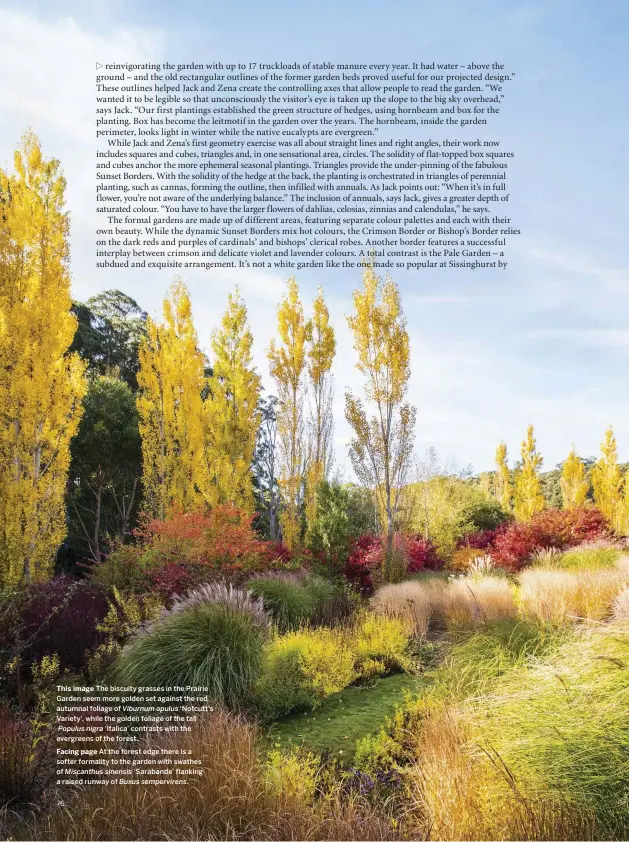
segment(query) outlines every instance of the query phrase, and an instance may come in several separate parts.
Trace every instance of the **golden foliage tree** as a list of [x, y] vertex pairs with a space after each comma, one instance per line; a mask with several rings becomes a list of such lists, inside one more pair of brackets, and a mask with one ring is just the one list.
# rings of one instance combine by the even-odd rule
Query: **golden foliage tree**
[[280, 485], [283, 501], [283, 510], [280, 516], [283, 541], [290, 550], [300, 545], [301, 537], [301, 517], [302, 485], [305, 456], [303, 407], [304, 399], [304, 374], [306, 363], [306, 346], [307, 330], [297, 282], [292, 276], [288, 281], [288, 289], [278, 307], [278, 330], [280, 346], [273, 339], [268, 352], [271, 374], [276, 382], [279, 401], [277, 418], [280, 449]]
[[12, 587], [22, 582], [41, 580], [51, 576], [56, 552], [67, 531], [64, 499], [70, 459], [70, 442], [78, 427], [86, 386], [84, 364], [76, 354], [67, 354], [76, 330], [76, 321], [71, 312], [68, 235], [70, 226], [64, 207], [65, 182], [57, 160], [44, 160], [38, 139], [27, 131], [15, 156], [15, 174], [0, 173], [0, 587]]
[[502, 442], [497, 447], [495, 456], [496, 470], [494, 480], [494, 491], [496, 499], [502, 508], [506, 511], [510, 511], [513, 498], [513, 489], [510, 470], [508, 466], [508, 452], [506, 443]]
[[563, 507], [565, 509], [575, 508], [584, 504], [586, 499], [589, 488], [589, 483], [586, 477], [585, 467], [583, 462], [578, 458], [574, 445], [563, 465], [560, 483]]
[[[379, 510], [384, 513], [386, 544], [384, 576], [389, 579], [393, 549], [395, 523], [412, 456], [416, 410], [405, 400], [410, 374], [409, 339], [397, 286], [389, 278], [383, 285], [372, 264], [365, 264], [363, 272], [363, 290], [354, 292], [354, 313], [347, 318], [354, 337], [354, 347], [358, 356], [357, 368], [365, 378], [364, 400], [347, 392], [345, 414], [354, 434], [349, 447], [350, 458], [358, 479], [375, 492]], [[367, 407], [371, 407], [372, 413], [369, 418]]]
[[517, 520], [528, 521], [537, 513], [545, 509], [545, 499], [542, 493], [539, 472], [543, 459], [536, 449], [536, 442], [534, 436], [533, 425], [528, 425], [527, 436], [521, 446], [521, 466], [516, 475], [514, 495], [514, 513]]
[[212, 334], [213, 370], [209, 383], [210, 397], [205, 401], [206, 429], [206, 462], [209, 478], [204, 490], [208, 504], [232, 504], [252, 513], [254, 507], [251, 468], [260, 418], [257, 408], [261, 387], [260, 378], [252, 366], [252, 348], [253, 338], [248, 326], [246, 307], [236, 287], [235, 293], [228, 296], [228, 305], [219, 329]]
[[191, 303], [187, 289], [179, 279], [174, 281], [163, 304], [163, 323], [158, 324], [150, 318], [147, 322], [147, 334], [140, 347], [138, 381], [140, 389], [137, 401], [143, 458], [144, 505], [147, 513], [163, 519], [171, 509], [191, 512], [204, 504], [203, 490], [207, 480], [204, 464], [204, 416], [202, 394], [205, 384], [203, 355], [199, 350], [192, 318]]
[[622, 491], [623, 481], [622, 471], [618, 463], [617, 444], [613, 430], [610, 425], [601, 444], [601, 457], [592, 468], [591, 477], [595, 504], [605, 516], [614, 530], [621, 532], [624, 525], [624, 511]]
[[330, 323], [328, 310], [323, 295], [323, 291], [320, 286], [313, 304], [313, 315], [307, 326], [307, 369], [312, 403], [309, 421], [305, 509], [307, 525], [313, 524], [316, 514], [316, 494], [319, 483], [327, 477], [332, 459], [333, 416], [332, 412], [333, 386], [331, 370], [336, 349], [336, 342], [334, 330]]

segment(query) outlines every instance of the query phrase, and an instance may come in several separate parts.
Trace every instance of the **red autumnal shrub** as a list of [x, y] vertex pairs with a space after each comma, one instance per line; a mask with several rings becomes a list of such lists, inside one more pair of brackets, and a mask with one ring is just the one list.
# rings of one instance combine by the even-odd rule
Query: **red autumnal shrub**
[[457, 542], [457, 549], [466, 548], [489, 551], [493, 545], [498, 530], [483, 530], [470, 533]]
[[[592, 506], [583, 506], [561, 511], [564, 516], [567, 534], [572, 545], [585, 541], [608, 537], [611, 533], [606, 518], [600, 510]], [[548, 510], [549, 512], [558, 510]]]
[[152, 593], [157, 593], [164, 603], [168, 603], [176, 595], [183, 595], [188, 591], [202, 584], [201, 565], [189, 565], [173, 562], [169, 562], [149, 572]]
[[231, 570], [255, 571], [263, 569], [268, 565], [268, 552], [263, 541], [258, 538], [252, 527], [252, 515], [231, 506], [219, 506], [206, 512], [186, 513], [174, 512], [165, 520], [154, 519], [146, 522], [136, 534], [144, 543], [147, 566], [157, 566], [169, 563], [201, 564], [227, 572]]
[[373, 592], [373, 586], [371, 574], [376, 556], [373, 552], [381, 547], [380, 539], [373, 535], [364, 535], [354, 541], [351, 546], [348, 560], [346, 564], [344, 573], [349, 582], [357, 586], [361, 593], [368, 595]]
[[271, 564], [275, 563], [283, 565], [289, 565], [293, 559], [293, 555], [289, 549], [284, 544], [279, 541], [263, 541], [263, 550], [266, 560]]
[[408, 535], [405, 540], [405, 547], [408, 558], [407, 574], [419, 572], [422, 570], [439, 570], [443, 565], [443, 561], [438, 555], [436, 549], [430, 540], [424, 538], [420, 535]]
[[502, 529], [498, 529], [493, 544], [490, 549], [490, 555], [497, 566], [513, 572], [520, 570], [525, 564], [535, 550], [552, 545], [543, 541], [531, 523], [514, 522]]
[[107, 614], [108, 604], [106, 591], [94, 583], [65, 575], [52, 580], [32, 585], [27, 589], [20, 613], [21, 640], [25, 642], [24, 659], [39, 660], [45, 655], [58, 654], [61, 668], [80, 674], [85, 668], [87, 655], [104, 640], [104, 636], [97, 628]]
[[[352, 546], [349, 558], [345, 568], [345, 575], [347, 579], [357, 585], [362, 593], [368, 595], [373, 592], [373, 577], [375, 573], [381, 573], [384, 565], [384, 542], [381, 537], [365, 535], [357, 539]], [[397, 532], [394, 538], [394, 552], [404, 565], [403, 573], [407, 575], [424, 570], [436, 570], [441, 568], [443, 564], [431, 542], [418, 535], [406, 535]]]
[[530, 522], [513, 522], [497, 529], [490, 553], [495, 564], [509, 571], [517, 571], [523, 568], [536, 550], [554, 547], [560, 551], [585, 541], [607, 536], [609, 532], [605, 519], [601, 512], [593, 507], [579, 507], [566, 510], [548, 509], [536, 514]]

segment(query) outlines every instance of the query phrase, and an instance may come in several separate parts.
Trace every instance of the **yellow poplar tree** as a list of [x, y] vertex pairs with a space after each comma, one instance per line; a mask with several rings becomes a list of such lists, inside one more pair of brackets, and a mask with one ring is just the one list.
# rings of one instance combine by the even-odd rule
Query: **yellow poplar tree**
[[545, 499], [542, 493], [539, 475], [539, 470], [543, 461], [542, 456], [537, 452], [534, 434], [533, 425], [528, 425], [527, 436], [521, 446], [521, 458], [522, 464], [516, 476], [514, 495], [514, 513], [517, 520], [528, 521], [537, 513], [545, 509]]
[[591, 477], [595, 504], [605, 516], [612, 528], [618, 532], [622, 531], [624, 518], [622, 493], [623, 477], [618, 461], [616, 438], [610, 425], [601, 444], [601, 457], [592, 468]]
[[304, 461], [303, 380], [306, 363], [306, 339], [307, 333], [303, 307], [299, 297], [299, 290], [295, 277], [288, 279], [288, 289], [278, 307], [278, 330], [280, 346], [273, 339], [268, 352], [271, 374], [276, 382], [279, 402], [277, 419], [280, 448], [280, 484], [283, 500], [283, 510], [280, 516], [283, 541], [290, 550], [300, 545], [301, 538], [300, 515]]
[[145, 495], [145, 511], [155, 517], [164, 518], [172, 510], [188, 512], [202, 507], [204, 502], [203, 489], [207, 480], [204, 468], [204, 418], [202, 394], [205, 385], [204, 358], [198, 348], [197, 336], [193, 324], [190, 298], [185, 286], [178, 278], [172, 285], [163, 304], [163, 324], [147, 319], [147, 334], [140, 347], [138, 381], [140, 390], [137, 401], [143, 457], [143, 479]]
[[494, 481], [494, 492], [497, 500], [501, 507], [506, 511], [510, 511], [513, 497], [513, 488], [511, 480], [511, 473], [508, 464], [508, 453], [507, 446], [503, 441], [497, 446], [495, 457], [496, 465], [496, 469]]
[[306, 483], [306, 520], [309, 527], [316, 517], [316, 494], [318, 485], [328, 474], [332, 456], [331, 452], [333, 429], [332, 401], [333, 393], [331, 369], [336, 349], [336, 342], [334, 330], [329, 321], [329, 312], [324, 300], [323, 291], [320, 286], [313, 304], [313, 316], [307, 326], [307, 367], [312, 403], [309, 424], [309, 447]]
[[[354, 292], [354, 314], [347, 319], [354, 336], [354, 347], [358, 356], [357, 369], [365, 376], [364, 400], [346, 392], [345, 414], [354, 434], [349, 447], [349, 455], [357, 476], [362, 483], [373, 489], [385, 522], [385, 580], [390, 575], [396, 517], [411, 461], [416, 410], [405, 400], [410, 374], [410, 358], [409, 339], [397, 286], [389, 279], [383, 284], [375, 273], [373, 263], [366, 263], [363, 270], [363, 290]], [[368, 405], [373, 413], [368, 417]]]
[[67, 354], [77, 327], [71, 308], [68, 243], [69, 223], [64, 207], [65, 182], [57, 160], [44, 160], [38, 139], [27, 131], [14, 158], [16, 174], [0, 173], [0, 588], [10, 588], [24, 582], [43, 580], [51, 575], [56, 552], [66, 533], [65, 494], [70, 458], [70, 441], [76, 432], [82, 411], [81, 402], [86, 390], [85, 365], [76, 354]]
[[256, 411], [261, 387], [260, 378], [252, 366], [252, 348], [253, 338], [248, 326], [246, 307], [236, 287], [235, 293], [228, 296], [228, 305], [219, 329], [212, 334], [213, 374], [209, 381], [210, 397], [205, 401], [206, 419], [206, 461], [210, 481], [204, 490], [209, 504], [232, 504], [252, 513], [254, 508], [251, 468], [260, 418]]
[[569, 509], [581, 506], [585, 503], [589, 487], [589, 483], [586, 478], [584, 463], [578, 458], [574, 446], [564, 462], [560, 481], [560, 485], [562, 497], [563, 509]]

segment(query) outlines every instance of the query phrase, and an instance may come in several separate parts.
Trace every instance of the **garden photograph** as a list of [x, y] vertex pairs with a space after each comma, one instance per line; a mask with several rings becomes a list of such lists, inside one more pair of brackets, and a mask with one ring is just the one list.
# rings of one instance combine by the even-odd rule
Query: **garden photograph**
[[[226, 295], [210, 339], [198, 335], [186, 277], [163, 281], [163, 308], [152, 316], [118, 285], [80, 302], [73, 297], [70, 255], [71, 227], [62, 166], [28, 130], [16, 150], [12, 168], [0, 170], [0, 834], [5, 839], [147, 840], [628, 839], [629, 826], [629, 467], [620, 460], [614, 426], [600, 429], [600, 452], [580, 455], [565, 428], [564, 461], [549, 466], [536, 440], [534, 412], [523, 421], [519, 449], [494, 441], [495, 465], [479, 472], [416, 442], [423, 415], [408, 391], [415, 358], [400, 287], [367, 257], [356, 274], [343, 325], [352, 337], [351, 387], [337, 376], [339, 326], [330, 315], [325, 278], [313, 299], [301, 295], [298, 277], [287, 277], [276, 302], [272, 341], [264, 347], [265, 372], [254, 363], [254, 336], [245, 297], [236, 284]], [[58, 705], [60, 687], [203, 688], [212, 705], [186, 733], [155, 729], [140, 735], [142, 745], [196, 757], [199, 772], [185, 787], [58, 784]], [[335, 432], [339, 405], [349, 433], [341, 454]]]

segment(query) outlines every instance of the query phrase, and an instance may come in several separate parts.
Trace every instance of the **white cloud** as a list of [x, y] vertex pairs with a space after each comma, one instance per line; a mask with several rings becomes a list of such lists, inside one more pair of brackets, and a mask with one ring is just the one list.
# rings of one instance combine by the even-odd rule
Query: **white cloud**
[[0, 113], [5, 114], [4, 121], [12, 126], [29, 125], [37, 132], [55, 132], [73, 145], [92, 142], [94, 138], [94, 102], [96, 62], [140, 60], [148, 61], [154, 58], [160, 48], [160, 37], [148, 29], [117, 29], [107, 36], [83, 29], [69, 16], [47, 23], [27, 14], [0, 9], [0, 78], [5, 80], [0, 88]]
[[612, 268], [594, 263], [591, 257], [577, 252], [568, 253], [534, 248], [529, 251], [530, 258], [546, 263], [571, 275], [590, 278], [603, 284], [608, 292], [619, 294], [629, 294], [629, 271], [623, 268]]
[[600, 328], [602, 329], [556, 328], [558, 329], [537, 329], [530, 332], [529, 336], [533, 339], [542, 338], [567, 340], [574, 345], [621, 350], [624, 351], [629, 350], [629, 330], [611, 329]]

